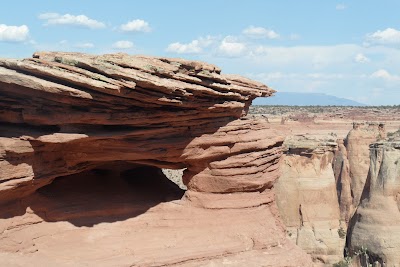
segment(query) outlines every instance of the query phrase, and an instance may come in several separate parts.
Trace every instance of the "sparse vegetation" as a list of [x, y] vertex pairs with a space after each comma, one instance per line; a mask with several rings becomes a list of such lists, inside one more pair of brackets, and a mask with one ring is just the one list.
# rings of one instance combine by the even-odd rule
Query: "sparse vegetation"
[[[358, 257], [359, 261], [360, 261], [361, 267], [372, 267], [372, 265], [370, 262], [370, 260], [367, 247], [361, 246], [358, 250], [353, 253], [353, 257]], [[345, 255], [344, 259], [334, 264], [333, 263], [333, 267], [351, 267], [353, 258], [348, 254], [350, 254], [346, 248], [345, 251]]]
[[346, 232], [341, 226], [338, 230], [338, 234], [340, 238], [345, 239], [346, 237]]
[[361, 106], [363, 107], [357, 106], [291, 106], [269, 105], [251, 105], [249, 113], [252, 114], [264, 114], [266, 113], [271, 114], [275, 113], [276, 115], [280, 114], [281, 115], [290, 113], [294, 111], [299, 112], [319, 114], [324, 113], [328, 113], [348, 111], [350, 110], [356, 113], [363, 113], [366, 111], [376, 113], [381, 113], [396, 112], [400, 111], [400, 105], [386, 106]]
[[350, 267], [351, 265], [351, 257], [346, 256], [344, 259], [334, 264], [333, 263], [333, 267]]
[[357, 250], [354, 254], [360, 258], [360, 260], [362, 267], [372, 267], [372, 264], [370, 264], [370, 261], [367, 247], [361, 246], [358, 251]]
[[291, 231], [287, 230], [286, 229], [286, 233], [290, 238], [293, 234]]
[[398, 121], [400, 116], [400, 105], [392, 106], [361, 106], [363, 107], [355, 106], [279, 106], [266, 105], [262, 106], [250, 106], [249, 114], [265, 114], [269, 116], [295, 117], [305, 113], [309, 118], [329, 119], [341, 119], [358, 120], [375, 121], [378, 117], [380, 121]]
[[61, 57], [58, 56], [54, 58], [54, 61], [60, 63], [72, 66], [77, 66], [79, 62], [76, 60], [68, 59]]
[[352, 263], [352, 257], [349, 256], [349, 252], [347, 248], [345, 248], [345, 255], [344, 259], [340, 261], [337, 263], [333, 264], [333, 267], [348, 267], [352, 266], [351, 261]]

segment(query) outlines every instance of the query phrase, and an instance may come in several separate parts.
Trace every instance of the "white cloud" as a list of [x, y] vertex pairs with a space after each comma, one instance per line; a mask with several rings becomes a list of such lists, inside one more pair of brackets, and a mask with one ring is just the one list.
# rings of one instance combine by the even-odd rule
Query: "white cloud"
[[189, 54], [194, 53], [192, 54], [201, 53], [202, 51], [202, 49], [200, 45], [198, 40], [193, 40], [193, 41], [187, 44], [184, 44], [177, 42], [169, 44], [166, 50], [167, 52], [171, 52], [181, 54]]
[[370, 75], [371, 78], [375, 78], [382, 79], [388, 81], [400, 81], [400, 76], [396, 75], [394, 75], [390, 74], [387, 70], [383, 69], [380, 69], [374, 72]]
[[129, 41], [121, 40], [122, 41], [118, 41], [113, 44], [112, 47], [116, 49], [128, 49], [133, 47], [133, 43]]
[[381, 44], [396, 45], [400, 44], [400, 31], [397, 30], [392, 28], [388, 28], [384, 30], [379, 30], [371, 34], [367, 34], [367, 40], [372, 43]]
[[[400, 97], [400, 67], [397, 63], [400, 59], [400, 49], [389, 46], [375, 45], [367, 47], [357, 44], [315, 45], [298, 46], [294, 45], [283, 46], [269, 45], [260, 45], [259, 40], [248, 39], [240, 36], [216, 36], [214, 41], [208, 48], [202, 48], [202, 59], [221, 66], [228, 73], [240, 73], [265, 83], [278, 91], [285, 91], [302, 92], [306, 91], [330, 94], [335, 96], [360, 100], [360, 96], [367, 95], [361, 102], [371, 104], [397, 104]], [[192, 41], [176, 47], [182, 49], [186, 52], [190, 50], [194, 52], [199, 51], [199, 42]], [[378, 90], [373, 88], [383, 88]]]
[[280, 37], [279, 34], [272, 30], [261, 27], [249, 26], [248, 28], [244, 29], [242, 33], [250, 37], [257, 38], [261, 38], [276, 39]]
[[221, 55], [231, 57], [237, 57], [243, 55], [246, 50], [246, 45], [243, 43], [237, 41], [231, 36], [226, 36], [221, 42], [218, 48], [218, 51]]
[[336, 6], [336, 10], [343, 10], [347, 8], [347, 6], [343, 4], [337, 4]]
[[398, 89], [400, 85], [400, 75], [393, 74], [388, 71], [384, 69], [379, 69], [371, 74], [369, 77], [369, 85], [372, 87], [369, 93], [371, 100], [375, 101], [380, 98], [386, 102], [398, 105], [398, 99], [400, 99], [400, 92]]
[[[282, 46], [260, 45], [256, 43], [246, 43], [246, 51], [243, 57], [236, 59], [215, 57], [213, 62], [223, 68], [226, 72], [235, 73], [242, 73], [251, 78], [258, 80], [279, 91], [285, 91], [300, 92], [309, 91], [328, 94], [346, 98], [351, 98], [359, 100], [360, 96], [366, 96], [361, 102], [375, 105], [384, 104], [398, 104], [400, 97], [400, 66], [396, 63], [400, 62], [400, 49], [389, 46], [375, 45], [368, 47], [355, 44], [324, 45], [318, 46]], [[370, 59], [369, 63], [362, 64], [356, 61], [358, 53]], [[362, 57], [358, 56], [361, 61], [365, 61]], [[375, 88], [383, 88], [378, 90]]]
[[339, 73], [291, 73], [273, 72], [269, 72], [271, 73], [250, 74], [248, 75], [256, 79], [259, 79], [267, 83], [272, 82], [270, 81], [285, 80], [292, 79], [303, 80], [305, 79], [315, 81], [321, 81], [319, 82], [330, 80], [334, 80], [345, 79], [349, 77], [350, 76], [345, 74]]
[[348, 80], [349, 76], [347, 74], [337, 73], [303, 73], [299, 72], [295, 73], [271, 72], [269, 73], [247, 74], [249, 77], [267, 84], [273, 88], [279, 91], [306, 92], [310, 92], [329, 93], [327, 90], [331, 85]]
[[383, 69], [379, 69], [381, 70], [378, 70], [371, 74], [371, 78], [381, 78], [386, 79], [390, 78], [390, 74], [385, 70]]
[[89, 42], [85, 42], [87, 43], [79, 43], [75, 45], [75, 47], [80, 48], [93, 48], [94, 46], [94, 44]]
[[363, 54], [362, 53], [358, 53], [355, 57], [354, 60], [359, 63], [365, 63], [370, 62], [370, 59]]
[[352, 62], [354, 55], [360, 51], [361, 47], [349, 44], [342, 44], [344, 45], [326, 46], [293, 46], [289, 47], [281, 46], [258, 46], [252, 49], [251, 55], [254, 62], [266, 62], [268, 65], [278, 67], [285, 67], [286, 69], [295, 68], [303, 68], [321, 69], [340, 64], [347, 64]]
[[205, 37], [201, 37], [197, 39], [193, 40], [189, 43], [183, 43], [177, 42], [169, 44], [165, 51], [174, 53], [183, 54], [197, 54], [204, 53], [205, 56], [218, 57], [237, 57], [244, 56], [247, 51], [247, 47], [245, 43], [239, 41], [236, 37], [232, 36], [227, 36], [223, 38], [220, 36], [209, 36]]
[[125, 32], [149, 32], [151, 31], [151, 27], [150, 27], [148, 22], [145, 21], [140, 19], [136, 19], [128, 22], [126, 24], [122, 24], [120, 27], [121, 30]]
[[45, 25], [68, 25], [86, 27], [92, 29], [96, 29], [105, 28], [105, 24], [104, 23], [87, 17], [87, 16], [83, 15], [79, 15], [75, 16], [76, 15], [66, 14], [62, 15], [57, 13], [44, 13], [39, 15], [39, 19], [43, 20], [47, 20]]
[[9, 26], [4, 24], [0, 24], [0, 41], [17, 42], [21, 42], [27, 40], [27, 39], [29, 35], [29, 29], [26, 25], [16, 26]]
[[215, 42], [215, 37], [210, 36], [204, 37], [206, 38], [201, 37], [192, 41], [189, 43], [185, 44], [178, 42], [173, 43], [169, 44], [166, 50], [168, 52], [176, 53], [181, 54], [195, 54], [202, 53], [204, 48], [208, 47]]

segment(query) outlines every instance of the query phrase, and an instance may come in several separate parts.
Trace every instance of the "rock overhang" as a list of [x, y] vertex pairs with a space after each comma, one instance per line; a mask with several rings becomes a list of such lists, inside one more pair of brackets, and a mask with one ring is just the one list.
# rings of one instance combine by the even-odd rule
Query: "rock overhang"
[[[166, 168], [188, 168], [185, 176], [188, 184], [192, 179], [193, 189], [200, 191], [223, 192], [257, 190], [274, 181], [278, 174], [277, 166], [281, 152], [282, 138], [268, 125], [252, 120], [234, 120], [243, 116], [255, 97], [272, 95], [275, 91], [263, 84], [237, 75], [223, 75], [218, 67], [207, 63], [187, 60], [146, 56], [132, 56], [125, 54], [91, 55], [79, 53], [53, 52], [36, 52], [31, 59], [0, 59], [0, 119], [4, 133], [3, 151], [5, 168], [16, 170], [3, 173], [1, 180], [11, 188], [21, 188], [28, 182], [45, 184], [58, 176], [68, 175], [96, 167], [107, 162], [118, 160]], [[249, 164], [240, 170], [229, 167], [228, 157], [235, 156], [238, 160], [258, 150], [253, 159], [262, 158], [255, 164]], [[211, 186], [206, 186], [204, 175], [217, 177]], [[250, 183], [246, 177], [246, 169], [259, 178]], [[227, 181], [220, 183], [229, 176], [239, 179], [232, 184]], [[272, 151], [260, 153], [265, 148]]]
[[[238, 76], [221, 74], [218, 68], [209, 64], [179, 59], [173, 59], [139, 56], [131, 56], [124, 54], [115, 54], [96, 56], [74, 53], [49, 52], [35, 53], [33, 58], [20, 60], [4, 59], [0, 60], [0, 75], [3, 89], [3, 93], [19, 94], [23, 97], [28, 97], [34, 94], [43, 98], [52, 110], [44, 106], [38, 111], [25, 107], [24, 113], [13, 109], [7, 115], [2, 117], [2, 121], [8, 121], [14, 123], [26, 123], [44, 125], [71, 124], [137, 125], [138, 117], [152, 117], [154, 122], [163, 122], [160, 112], [153, 112], [147, 115], [146, 110], [163, 109], [163, 114], [185, 112], [185, 116], [175, 116], [175, 119], [180, 118], [188, 120], [196, 116], [215, 117], [228, 116], [241, 117], [241, 111], [245, 109], [255, 97], [272, 95], [274, 91], [263, 84]], [[90, 118], [84, 116], [88, 111], [86, 106], [90, 103], [97, 103], [99, 114], [92, 114]], [[50, 103], [69, 106], [69, 117], [56, 116], [61, 110]], [[43, 113], [49, 113], [46, 120], [40, 118]], [[144, 126], [153, 122], [143, 120]], [[112, 117], [105, 109], [113, 110]], [[201, 111], [208, 114], [197, 114]], [[5, 91], [5, 86], [11, 89]], [[57, 100], [52, 96], [57, 95]]]
[[[269, 263], [279, 266], [310, 266], [310, 258], [302, 251], [286, 240], [277, 212], [273, 185], [278, 177], [284, 138], [265, 121], [242, 118], [255, 97], [272, 95], [275, 91], [262, 84], [236, 75], [223, 75], [218, 67], [205, 63], [184, 60], [119, 54], [97, 56], [75, 53], [42, 52], [34, 54], [33, 58], [21, 60], [0, 60], [0, 190], [1, 224], [0, 253], [5, 262], [24, 262], [28, 256], [31, 264], [59, 262], [59, 258], [90, 264], [96, 261], [113, 266], [117, 262], [135, 266], [156, 266], [209, 263], [231, 260], [235, 266], [243, 266], [242, 258], [253, 261], [252, 266]], [[147, 202], [135, 203], [135, 194], [148, 193], [139, 187], [129, 187], [124, 179], [97, 179], [98, 170], [107, 165], [117, 177], [127, 175], [132, 178], [139, 173], [137, 166], [148, 165], [154, 174], [162, 178], [159, 168], [186, 169], [184, 177], [188, 190], [182, 199], [158, 204], [146, 212], [166, 191], [160, 186], [161, 194]], [[121, 173], [121, 165], [135, 168]], [[182, 191], [177, 190], [171, 199], [181, 196]], [[91, 197], [97, 187], [100, 193]], [[103, 201], [99, 208], [97, 198]], [[115, 183], [108, 188], [106, 182]], [[66, 226], [65, 220], [74, 224]], [[248, 255], [258, 255], [256, 260]], [[111, 191], [104, 195], [102, 190]]]

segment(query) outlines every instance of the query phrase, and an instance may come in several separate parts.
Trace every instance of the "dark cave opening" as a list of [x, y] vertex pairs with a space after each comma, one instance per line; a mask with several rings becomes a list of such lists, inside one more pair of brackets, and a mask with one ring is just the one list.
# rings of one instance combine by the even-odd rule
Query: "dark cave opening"
[[180, 199], [185, 192], [166, 177], [160, 168], [121, 162], [112, 162], [80, 173], [56, 178], [53, 182], [39, 189], [31, 195], [23, 199], [20, 203], [25, 203], [25, 207], [30, 207], [37, 215], [50, 222], [61, 221], [67, 221], [77, 226], [92, 226], [99, 223], [119, 221], [134, 217], [161, 203]]

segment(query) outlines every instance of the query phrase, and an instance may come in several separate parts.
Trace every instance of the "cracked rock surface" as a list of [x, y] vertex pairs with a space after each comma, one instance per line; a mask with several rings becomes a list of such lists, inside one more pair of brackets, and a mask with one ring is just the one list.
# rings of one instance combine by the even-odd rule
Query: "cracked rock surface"
[[360, 204], [355, 214], [349, 224], [350, 229], [349, 242], [349, 249], [354, 252], [358, 251], [363, 248], [366, 248], [368, 254], [373, 260], [378, 262], [383, 266], [400, 266], [400, 238], [399, 240], [400, 227], [400, 140], [394, 135], [393, 138], [388, 140], [376, 142], [370, 145], [370, 160], [371, 164]]
[[329, 135], [296, 135], [287, 137], [284, 143], [286, 149], [281, 168], [281, 175], [275, 186], [279, 211], [282, 219], [287, 228], [286, 233], [290, 239], [312, 256], [313, 262], [332, 265], [342, 259], [345, 242], [345, 236], [339, 236], [339, 230], [345, 231], [346, 227], [340, 220], [339, 206], [336, 189], [335, 178], [332, 166], [334, 154], [337, 149], [336, 137]]

